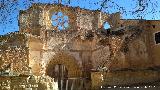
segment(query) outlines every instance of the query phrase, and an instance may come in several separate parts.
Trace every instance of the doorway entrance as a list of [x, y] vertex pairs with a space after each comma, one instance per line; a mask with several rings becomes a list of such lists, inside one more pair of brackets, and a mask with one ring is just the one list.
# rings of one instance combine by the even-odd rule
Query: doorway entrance
[[58, 82], [58, 86], [59, 90], [65, 90], [66, 86], [66, 82], [68, 79], [68, 71], [66, 67], [62, 64], [59, 64], [55, 65], [53, 74], [51, 75], [54, 75], [55, 81]]
[[79, 87], [83, 85], [82, 78], [82, 72], [76, 59], [72, 56], [65, 53], [57, 53], [48, 63], [47, 65], [46, 63], [46, 75], [50, 76], [50, 77], [54, 78], [55, 81], [58, 82], [58, 86], [59, 90], [74, 90]]

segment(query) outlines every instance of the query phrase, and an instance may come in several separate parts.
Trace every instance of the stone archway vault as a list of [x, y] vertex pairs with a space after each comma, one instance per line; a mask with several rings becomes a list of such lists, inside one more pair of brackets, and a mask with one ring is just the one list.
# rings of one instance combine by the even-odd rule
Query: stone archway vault
[[82, 76], [82, 72], [75, 58], [74, 57], [64, 53], [59, 53], [55, 55], [54, 56], [52, 59], [51, 58], [49, 62], [46, 66], [46, 75], [47, 75], [51, 76], [52, 74], [53, 67], [55, 67], [55, 65], [61, 64], [65, 66], [67, 68], [68, 72], [68, 78], [82, 77], [80, 76]]

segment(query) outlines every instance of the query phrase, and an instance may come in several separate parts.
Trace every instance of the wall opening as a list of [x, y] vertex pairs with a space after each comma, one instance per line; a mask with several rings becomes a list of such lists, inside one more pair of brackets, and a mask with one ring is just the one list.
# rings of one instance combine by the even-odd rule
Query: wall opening
[[57, 30], [64, 30], [68, 28], [69, 24], [67, 23], [69, 23], [69, 19], [67, 15], [66, 16], [63, 12], [59, 11], [61, 12], [55, 12], [53, 13], [51, 18], [52, 22], [52, 24], [55, 28]]
[[156, 33], [155, 34], [155, 40], [156, 44], [159, 44], [160, 42], [160, 32]]
[[77, 77], [81, 77], [82, 74], [81, 69], [80, 69], [78, 64], [75, 58], [74, 57], [69, 55], [65, 53], [58, 53], [54, 56], [55, 57], [51, 59], [46, 66], [46, 72], [45, 70], [46, 74], [47, 75], [51, 77], [55, 78], [54, 70], [55, 72], [54, 68], [58, 66], [56, 65], [61, 65], [65, 66], [66, 69], [64, 70], [68, 70], [64, 72], [67, 72], [67, 78], [71, 78], [75, 77], [73, 78]]
[[153, 28], [155, 28], [155, 25], [152, 25]]
[[110, 28], [110, 26], [108, 22], [106, 22], [103, 24], [103, 28], [107, 30], [111, 29]]
[[[63, 90], [67, 87], [64, 86], [66, 86], [66, 82], [68, 78], [68, 71], [65, 65], [61, 64], [56, 64], [58, 65], [54, 65], [56, 66], [52, 68], [54, 68], [53, 71], [54, 69], [53, 74], [55, 78], [54, 77], [55, 81], [59, 82], [58, 83], [58, 88], [61, 90], [62, 89]], [[63, 82], [62, 83], [62, 81], [63, 81]]]
[[59, 80], [57, 79], [64, 79], [68, 78], [68, 71], [65, 65], [61, 64], [57, 64], [57, 66], [56, 64], [54, 68], [53, 66], [54, 70], [53, 72], [55, 73], [53, 73], [55, 76], [54, 75], [55, 79]]

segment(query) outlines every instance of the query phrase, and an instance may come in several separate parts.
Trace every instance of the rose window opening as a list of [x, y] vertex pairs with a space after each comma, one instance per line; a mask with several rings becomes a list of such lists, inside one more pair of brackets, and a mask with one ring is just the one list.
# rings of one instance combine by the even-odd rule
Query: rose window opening
[[64, 30], [68, 28], [69, 24], [67, 23], [69, 23], [69, 19], [67, 15], [66, 15], [61, 12], [57, 12], [53, 13], [51, 20], [52, 18], [52, 25], [53, 25], [55, 30]]

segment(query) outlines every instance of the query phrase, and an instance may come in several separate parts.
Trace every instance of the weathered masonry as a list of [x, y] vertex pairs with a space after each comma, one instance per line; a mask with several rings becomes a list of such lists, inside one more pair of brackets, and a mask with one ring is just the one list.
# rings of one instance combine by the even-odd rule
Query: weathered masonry
[[[32, 72], [33, 75], [41, 76], [42, 75], [47, 75], [53, 78], [86, 78], [92, 82], [92, 87], [97, 88], [103, 85], [113, 85], [142, 83], [146, 83], [149, 81], [153, 82], [160, 79], [158, 78], [159, 73], [158, 70], [160, 66], [160, 44], [160, 21], [152, 20], [128, 20], [120, 19], [120, 14], [118, 13], [111, 14], [103, 13], [99, 11], [88, 10], [77, 7], [72, 7], [60, 5], [50, 4], [33, 4], [28, 10], [20, 11], [19, 24], [20, 29], [19, 32], [15, 32], [4, 35], [0, 37], [0, 62], [1, 69], [9, 68], [10, 70], [18, 75], [21, 74], [27, 75]], [[101, 80], [101, 74], [103, 74], [104, 81]], [[109, 26], [107, 29], [107, 25]]]

